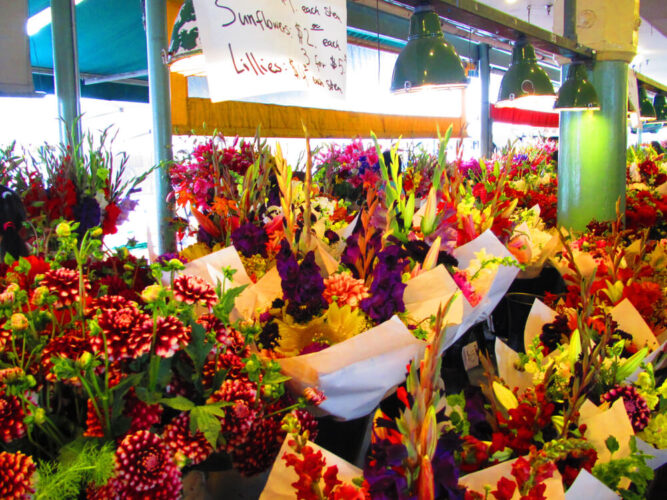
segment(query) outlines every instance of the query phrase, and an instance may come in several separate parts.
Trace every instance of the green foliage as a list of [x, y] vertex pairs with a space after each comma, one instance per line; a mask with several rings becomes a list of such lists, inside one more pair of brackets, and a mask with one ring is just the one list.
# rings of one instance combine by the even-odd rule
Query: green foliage
[[[646, 464], [646, 460], [651, 457], [637, 449], [635, 437], [633, 435], [630, 442], [631, 452], [630, 456], [624, 458], [612, 459], [607, 463], [598, 463], [592, 470], [593, 475], [610, 488], [618, 493], [625, 500], [640, 500], [646, 498], [645, 494], [649, 483], [653, 478], [654, 474], [653, 470]], [[606, 441], [607, 448], [613, 453], [619, 449], [619, 444], [611, 435]], [[622, 488], [621, 486], [623, 479], [627, 479], [631, 481], [629, 488]]]
[[106, 443], [102, 446], [95, 440], [80, 438], [62, 448], [57, 462], [43, 462], [39, 464], [38, 469], [39, 480], [36, 485], [35, 500], [49, 500], [76, 499], [90, 482], [100, 486], [104, 485], [112, 475], [114, 467], [114, 448], [112, 443]]

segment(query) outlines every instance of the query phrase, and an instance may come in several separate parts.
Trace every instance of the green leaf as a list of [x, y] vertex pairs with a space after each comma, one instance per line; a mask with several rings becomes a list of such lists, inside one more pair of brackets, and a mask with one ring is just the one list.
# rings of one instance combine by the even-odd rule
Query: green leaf
[[648, 348], [644, 347], [629, 358], [619, 367], [616, 373], [616, 383], [620, 383], [630, 376], [637, 370], [648, 353]]
[[210, 351], [210, 347], [207, 343], [205, 330], [203, 326], [193, 321], [190, 325], [191, 327], [191, 342], [185, 347], [185, 351], [192, 361], [196, 372], [200, 373], [206, 360], [206, 358]]
[[248, 285], [246, 284], [226, 291], [221, 297], [219, 301], [214, 308], [214, 315], [225, 324], [229, 324], [229, 317], [234, 307], [236, 298], [239, 296]]
[[618, 451], [620, 447], [618, 442], [616, 438], [612, 435], [611, 435], [605, 440], [605, 444], [607, 448], [610, 452], [612, 454], [617, 451]]
[[160, 402], [174, 409], [182, 411], [187, 411], [191, 410], [196, 406], [193, 402], [186, 398], [182, 396], [177, 396], [172, 398], [162, 398]]
[[190, 429], [193, 434], [200, 430], [209, 443], [214, 449], [217, 445], [217, 441], [221, 431], [221, 424], [219, 419], [215, 415], [204, 409], [204, 406], [197, 406], [190, 411]]

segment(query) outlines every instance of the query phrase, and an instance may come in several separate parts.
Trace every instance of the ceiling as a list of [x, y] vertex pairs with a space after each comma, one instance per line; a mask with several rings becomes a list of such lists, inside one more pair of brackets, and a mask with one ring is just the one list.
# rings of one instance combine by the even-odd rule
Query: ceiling
[[[667, 84], [667, 0], [640, 0], [640, 12], [642, 20], [639, 30], [639, 36], [638, 53], [632, 63], [632, 67], [637, 71], [663, 84]], [[554, 0], [478, 0], [478, 1], [547, 30], [553, 31], [553, 8]], [[650, 24], [647, 19], [651, 20]]]

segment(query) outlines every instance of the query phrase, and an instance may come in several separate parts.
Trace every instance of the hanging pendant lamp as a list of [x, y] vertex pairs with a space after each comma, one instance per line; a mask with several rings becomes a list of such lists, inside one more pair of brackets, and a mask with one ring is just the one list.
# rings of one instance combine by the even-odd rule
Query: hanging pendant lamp
[[192, 0], [185, 0], [180, 10], [173, 28], [169, 50], [167, 54], [166, 62], [170, 67], [170, 71], [182, 74], [185, 76], [205, 76], [205, 70], [203, 50], [200, 44], [195, 12]]
[[600, 110], [600, 105], [596, 90], [587, 77], [585, 65], [583, 61], [572, 61], [568, 68], [567, 77], [560, 89], [554, 107], [558, 111], [571, 111]]
[[410, 30], [407, 45], [403, 48], [396, 61], [392, 77], [391, 92], [395, 93], [410, 92], [427, 89], [454, 88], [464, 88], [468, 83], [462, 63], [453, 46], [445, 40], [441, 27], [439, 17], [431, 5], [418, 5], [415, 10], [410, 20]]
[[514, 46], [512, 56], [512, 62], [501, 82], [497, 107], [512, 107], [531, 110], [545, 111], [553, 108], [553, 104], [556, 96], [553, 86], [545, 70], [538, 65], [534, 49], [524, 35], [520, 35]]
[[662, 92], [657, 92], [654, 98], [653, 105], [655, 110], [656, 116], [656, 120], [660, 122], [667, 122], [667, 100]]
[[639, 95], [640, 113], [640, 117], [642, 121], [656, 121], [656, 110], [648, 97], [646, 90], [643, 85], [639, 85]]

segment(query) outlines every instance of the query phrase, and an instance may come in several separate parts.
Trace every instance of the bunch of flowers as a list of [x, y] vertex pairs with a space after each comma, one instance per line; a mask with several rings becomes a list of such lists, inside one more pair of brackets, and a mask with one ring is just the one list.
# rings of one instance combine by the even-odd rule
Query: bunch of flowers
[[[180, 240], [190, 235], [196, 235], [198, 243], [209, 251], [231, 245], [234, 231], [245, 225], [245, 229], [235, 237], [237, 241], [247, 241], [249, 230], [248, 223], [256, 226], [255, 232], [264, 231], [263, 217], [268, 205], [277, 203], [276, 193], [270, 177], [273, 160], [266, 145], [257, 137], [255, 141], [234, 139], [230, 146], [224, 136], [217, 134], [202, 143], [195, 145], [193, 150], [184, 154], [170, 169], [172, 192], [170, 196], [175, 202], [177, 208], [184, 212], [178, 233]], [[261, 250], [251, 255], [262, 255], [261, 241], [251, 248], [243, 247], [246, 252]], [[191, 215], [197, 223], [191, 229], [189, 221]]]
[[[100, 227], [77, 236], [78, 223], [61, 223], [56, 229], [59, 247], [53, 259], [30, 257], [10, 263], [0, 281], [0, 311], [3, 321], [0, 338], [0, 414], [2, 443], [15, 454], [2, 453], [6, 472], [0, 479], [0, 491], [19, 497], [29, 493], [49, 497], [64, 491], [75, 496], [86, 490], [88, 498], [180, 498], [183, 474], [215, 453], [227, 453], [240, 473], [251, 475], [271, 465], [285, 436], [280, 423], [285, 414], [292, 412], [305, 428], [315, 431], [313, 417], [300, 409], [305, 400], [294, 400], [284, 392], [284, 378], [277, 363], [264, 363], [252, 354], [244, 332], [228, 321], [234, 299], [242, 290], [215, 288], [195, 276], [180, 275], [167, 286], [157, 284], [161, 275], [184, 269], [178, 259], [149, 266], [121, 253], [107, 258], [101, 251]], [[194, 308], [204, 308], [205, 314], [197, 315]], [[224, 270], [229, 280], [233, 272]]]
[[80, 142], [55, 147], [47, 145], [40, 148], [37, 156], [20, 163], [13, 173], [15, 187], [21, 194], [27, 213], [27, 224], [30, 228], [28, 242], [42, 247], [39, 251], [46, 252], [50, 250], [48, 245], [56, 225], [63, 220], [73, 220], [79, 223], [77, 230], [80, 238], [92, 227], [101, 226], [104, 235], [116, 233], [119, 225], [128, 220], [129, 215], [138, 203], [131, 196], [140, 191], [139, 186], [154, 169], [149, 170], [138, 176], [126, 179], [128, 157], [124, 154], [116, 155], [110, 151], [113, 140], [106, 128], [97, 139], [91, 134], [84, 136]]

